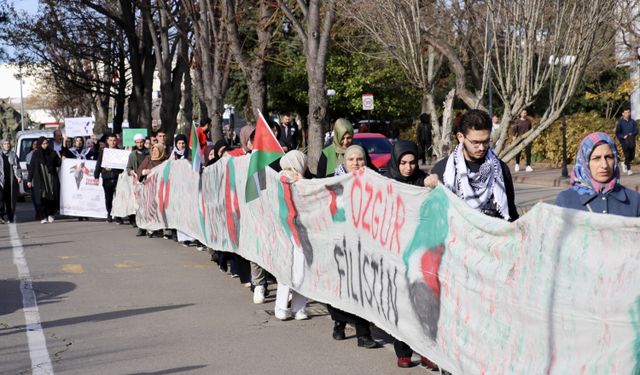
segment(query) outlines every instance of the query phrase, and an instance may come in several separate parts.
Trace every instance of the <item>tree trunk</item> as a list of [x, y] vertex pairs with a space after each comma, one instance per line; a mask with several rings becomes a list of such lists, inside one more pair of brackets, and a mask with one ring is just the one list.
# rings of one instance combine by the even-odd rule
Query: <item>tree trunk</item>
[[308, 92], [309, 108], [308, 119], [307, 148], [308, 162], [309, 168], [312, 174], [316, 174], [318, 161], [323, 148], [323, 139], [324, 141], [323, 130], [327, 127], [326, 114], [327, 116], [328, 101], [326, 95], [324, 68], [317, 78], [313, 76], [308, 79], [309, 88]]
[[233, 0], [224, 0], [222, 4], [226, 14], [225, 25], [231, 49], [234, 59], [238, 64], [243, 75], [247, 83], [250, 103], [253, 114], [253, 118], [249, 118], [251, 121], [257, 119], [259, 113], [264, 113], [266, 105], [266, 81], [265, 77], [266, 61], [267, 52], [271, 42], [272, 35], [275, 29], [272, 24], [271, 19], [275, 10], [268, 1], [264, 0], [259, 1], [260, 5], [258, 12], [258, 19], [256, 26], [257, 43], [250, 55], [246, 49], [240, 33], [238, 16], [236, 12], [237, 2]]
[[109, 97], [105, 95], [96, 95], [95, 100], [94, 98], [95, 104], [94, 110], [95, 122], [93, 132], [95, 134], [106, 134], [108, 127], [109, 100]]
[[115, 109], [113, 117], [113, 127], [115, 134], [122, 134], [122, 124], [124, 119], [124, 115], [126, 98], [127, 81], [126, 76], [126, 64], [124, 54], [124, 50], [122, 50], [121, 55], [118, 66], [118, 82], [116, 90], [117, 90], [116, 94], [114, 98], [115, 102]]
[[[296, 2], [301, 9], [304, 16], [305, 25], [293, 14], [287, 3], [281, 0], [277, 0], [279, 6], [292, 25], [304, 47], [308, 80], [308, 95], [309, 101], [308, 124], [308, 147], [309, 169], [314, 175], [317, 171], [317, 166], [323, 143], [323, 129], [325, 128], [328, 105], [326, 94], [326, 66], [331, 35], [331, 30], [335, 21], [336, 9], [336, 4], [335, 0], [322, 1], [318, 0], [311, 0], [307, 2], [300, 1]], [[320, 17], [324, 12], [324, 18]]]
[[250, 121], [256, 121], [259, 112], [264, 114], [266, 103], [266, 81], [264, 71], [264, 64], [260, 64], [262, 65], [253, 70], [252, 71], [250, 79], [247, 80], [247, 85], [249, 92], [249, 97], [253, 118], [249, 118]]
[[189, 136], [189, 132], [193, 123], [193, 86], [192, 82], [191, 73], [189, 69], [185, 72], [184, 81], [184, 89], [182, 95], [182, 111], [184, 122], [184, 127], [183, 131]]
[[443, 105], [442, 126], [441, 137], [438, 144], [440, 155], [438, 155], [438, 159], [447, 156], [451, 151], [451, 134], [452, 130], [453, 108], [453, 102], [455, 98], [456, 90], [455, 88], [450, 90], [445, 99]]
[[231, 60], [227, 38], [222, 19], [224, 14], [220, 0], [202, 0], [198, 1], [184, 0], [185, 8], [192, 19], [196, 20], [193, 24], [195, 46], [194, 51], [195, 81], [196, 89], [200, 103], [200, 120], [209, 117], [213, 120], [209, 136], [215, 142], [222, 139], [222, 116], [224, 109], [224, 97], [228, 88], [230, 67]]

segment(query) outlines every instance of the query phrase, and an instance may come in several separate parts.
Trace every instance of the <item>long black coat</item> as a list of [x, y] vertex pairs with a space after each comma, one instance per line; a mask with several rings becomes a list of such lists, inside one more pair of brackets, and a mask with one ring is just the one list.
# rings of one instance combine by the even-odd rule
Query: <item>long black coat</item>
[[[35, 150], [31, 162], [28, 166], [29, 176], [28, 181], [32, 183], [32, 194], [34, 198], [34, 202], [38, 205], [42, 204], [42, 197], [55, 202], [56, 208], [59, 204], [59, 199], [60, 185], [58, 177], [57, 168], [61, 166], [61, 161], [57, 154], [49, 150]], [[51, 190], [46, 190], [45, 177], [44, 173], [48, 173], [51, 177]]]

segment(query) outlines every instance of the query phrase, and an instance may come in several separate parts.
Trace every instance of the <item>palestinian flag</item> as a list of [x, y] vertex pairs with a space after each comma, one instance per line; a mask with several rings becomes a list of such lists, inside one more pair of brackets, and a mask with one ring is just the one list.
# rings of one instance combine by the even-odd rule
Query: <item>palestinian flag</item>
[[202, 152], [199, 141], [197, 135], [197, 130], [195, 126], [191, 126], [191, 132], [189, 145], [191, 149], [192, 161], [192, 166], [193, 170], [199, 173], [202, 162]]
[[284, 152], [261, 113], [260, 112], [257, 121], [251, 156], [248, 170], [247, 181], [245, 191], [245, 195], [246, 203], [258, 198], [259, 191], [266, 189], [266, 181], [265, 168], [270, 164], [282, 156]]

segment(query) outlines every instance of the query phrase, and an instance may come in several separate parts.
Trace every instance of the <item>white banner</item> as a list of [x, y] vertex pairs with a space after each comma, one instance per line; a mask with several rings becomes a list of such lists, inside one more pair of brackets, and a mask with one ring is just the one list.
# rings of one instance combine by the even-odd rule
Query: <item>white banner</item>
[[64, 132], [67, 137], [83, 136], [84, 137], [93, 135], [93, 130], [95, 123], [94, 119], [90, 117], [79, 117], [77, 118], [65, 118], [64, 121], [65, 126], [64, 128]]
[[131, 151], [127, 150], [106, 148], [103, 150], [103, 154], [101, 167], [103, 168], [120, 169], [125, 170], [127, 165], [129, 156]]
[[93, 178], [96, 161], [65, 158], [62, 162], [59, 172], [60, 188], [60, 214], [71, 216], [101, 218], [107, 218], [104, 193], [102, 186], [102, 180]]
[[216, 249], [235, 252], [267, 269], [280, 281], [308, 297], [365, 318], [454, 374], [637, 374], [640, 367], [640, 219], [581, 212], [540, 203], [514, 223], [481, 215], [441, 186], [431, 192], [391, 180], [368, 170], [349, 175], [287, 183], [268, 167], [260, 182], [260, 197], [245, 204], [245, 186], [250, 155], [236, 158], [225, 158], [204, 170], [200, 178], [186, 161], [168, 161], [155, 168], [143, 184], [135, 188], [138, 226], [148, 229], [176, 228]]
[[135, 178], [128, 175], [125, 170], [125, 172], [119, 174], [115, 196], [114, 196], [112, 209], [111, 213], [113, 217], [117, 217], [124, 218], [130, 215], [135, 215], [138, 207], [135, 197], [134, 192], [135, 187], [138, 183]]

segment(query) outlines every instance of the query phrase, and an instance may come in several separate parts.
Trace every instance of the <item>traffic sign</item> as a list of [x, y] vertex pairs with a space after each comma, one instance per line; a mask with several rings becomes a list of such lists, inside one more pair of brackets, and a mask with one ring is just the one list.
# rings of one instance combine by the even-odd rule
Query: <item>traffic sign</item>
[[374, 95], [371, 93], [365, 93], [363, 94], [362, 95], [362, 109], [370, 111], [374, 109]]

